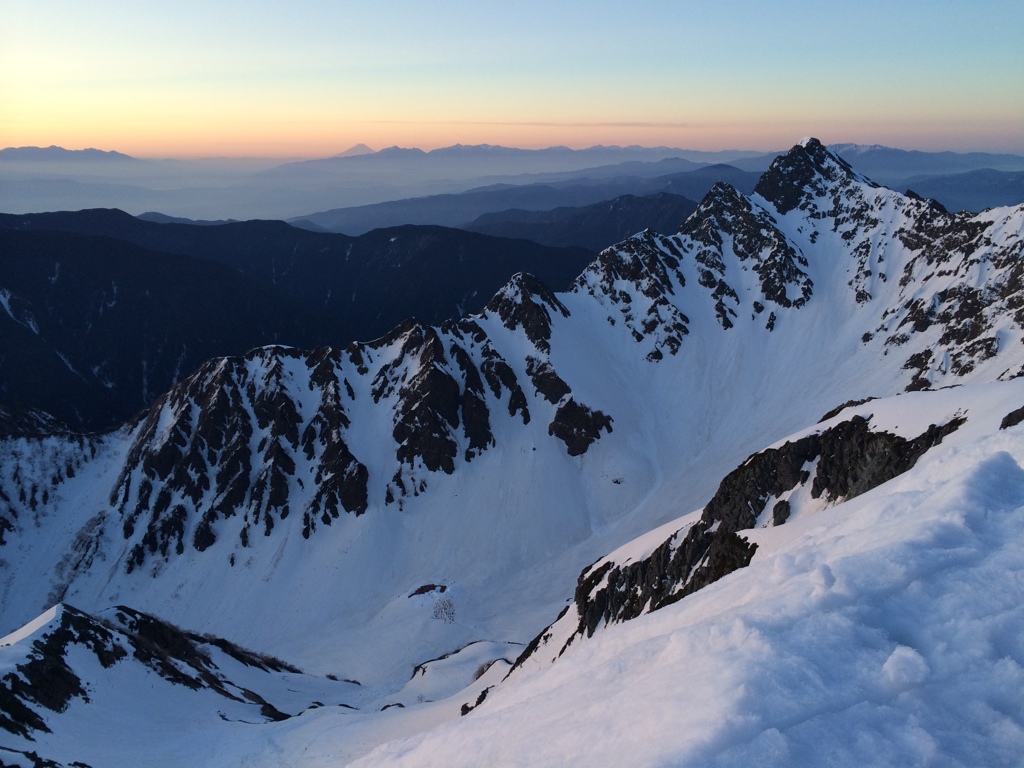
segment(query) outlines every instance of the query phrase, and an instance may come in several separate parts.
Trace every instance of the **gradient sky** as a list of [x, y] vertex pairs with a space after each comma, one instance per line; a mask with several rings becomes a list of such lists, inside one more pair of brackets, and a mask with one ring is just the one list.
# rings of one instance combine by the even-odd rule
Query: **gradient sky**
[[0, 0], [0, 146], [51, 145], [112, 149], [140, 156], [326, 156], [362, 141], [376, 149], [396, 144], [428, 149], [457, 143], [520, 146], [619, 144], [665, 145], [697, 149], [780, 149], [809, 134], [830, 142], [880, 143], [904, 148], [1024, 152], [1024, 4], [1021, 0], [923, 1], [685, 0], [504, 0], [500, 3], [456, 0], [292, 1]]

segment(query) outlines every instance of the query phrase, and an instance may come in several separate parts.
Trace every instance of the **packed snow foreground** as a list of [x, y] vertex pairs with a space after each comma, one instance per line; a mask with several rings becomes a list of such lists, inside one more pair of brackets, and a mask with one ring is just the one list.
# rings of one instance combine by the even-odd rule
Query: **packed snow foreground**
[[0, 444], [1, 619], [0, 762], [16, 765], [666, 765], [1019, 765], [1024, 736], [1024, 206], [966, 216], [873, 185], [812, 139], [777, 160], [749, 199], [720, 184], [672, 238], [644, 233], [602, 253], [567, 293], [556, 293], [520, 275], [478, 315], [434, 329], [412, 323], [373, 343], [307, 353], [271, 347], [208, 364], [156, 402], [150, 412], [111, 436], [13, 436]]

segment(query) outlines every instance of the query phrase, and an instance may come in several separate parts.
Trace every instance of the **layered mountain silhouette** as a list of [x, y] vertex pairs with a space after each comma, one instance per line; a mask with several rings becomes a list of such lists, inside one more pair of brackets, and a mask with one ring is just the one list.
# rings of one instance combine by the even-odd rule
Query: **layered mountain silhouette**
[[551, 246], [582, 246], [598, 252], [648, 228], [660, 233], [672, 234], [696, 207], [696, 203], [684, 197], [666, 192], [643, 197], [627, 195], [590, 206], [558, 208], [548, 211], [507, 210], [502, 212], [482, 215], [465, 228], [469, 230], [496, 236], [527, 239]]
[[614, 173], [601, 173], [602, 169], [589, 169], [579, 174], [546, 174], [545, 178], [527, 183], [490, 185], [458, 193], [439, 194], [323, 211], [292, 219], [297, 226], [356, 235], [378, 228], [410, 223], [462, 227], [469, 225], [479, 217], [509, 211], [550, 211], [558, 208], [591, 206], [627, 195], [648, 196], [664, 193], [699, 200], [716, 182], [727, 182], [744, 192], [751, 191], [760, 174], [721, 164], [717, 164], [666, 173], [661, 167], [672, 162], [667, 160], [641, 168], [613, 166]]

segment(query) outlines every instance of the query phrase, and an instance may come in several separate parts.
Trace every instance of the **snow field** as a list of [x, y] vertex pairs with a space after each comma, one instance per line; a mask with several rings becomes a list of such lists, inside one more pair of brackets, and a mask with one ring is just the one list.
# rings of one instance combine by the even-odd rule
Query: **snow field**
[[856, 499], [781, 526], [748, 532], [759, 548], [751, 565], [659, 612], [601, 630], [551, 664], [525, 670], [494, 690], [480, 708], [427, 734], [383, 745], [357, 765], [558, 765], [566, 759], [593, 765], [654, 764], [689, 765], [1017, 765], [1024, 750], [1024, 489], [1024, 433], [954, 436], [921, 459], [916, 469]]

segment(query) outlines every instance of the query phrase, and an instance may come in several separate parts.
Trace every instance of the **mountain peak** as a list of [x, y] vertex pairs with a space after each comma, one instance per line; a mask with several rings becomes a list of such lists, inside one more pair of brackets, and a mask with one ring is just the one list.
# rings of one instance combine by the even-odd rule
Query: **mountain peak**
[[375, 150], [363, 143], [359, 143], [333, 157], [342, 158], [358, 156], [370, 154], [374, 154]]
[[782, 215], [798, 207], [803, 207], [812, 196], [819, 196], [825, 193], [828, 186], [845, 186], [853, 180], [875, 186], [872, 182], [859, 174], [843, 159], [829, 150], [817, 138], [805, 137], [785, 154], [777, 157], [755, 186], [754, 192], [772, 204]]
[[569, 312], [551, 289], [530, 273], [516, 273], [510, 280], [486, 305], [485, 312], [495, 313], [507, 328], [514, 330], [520, 326], [524, 328], [527, 337], [537, 348], [548, 352], [551, 333], [552, 311], [568, 318]]

